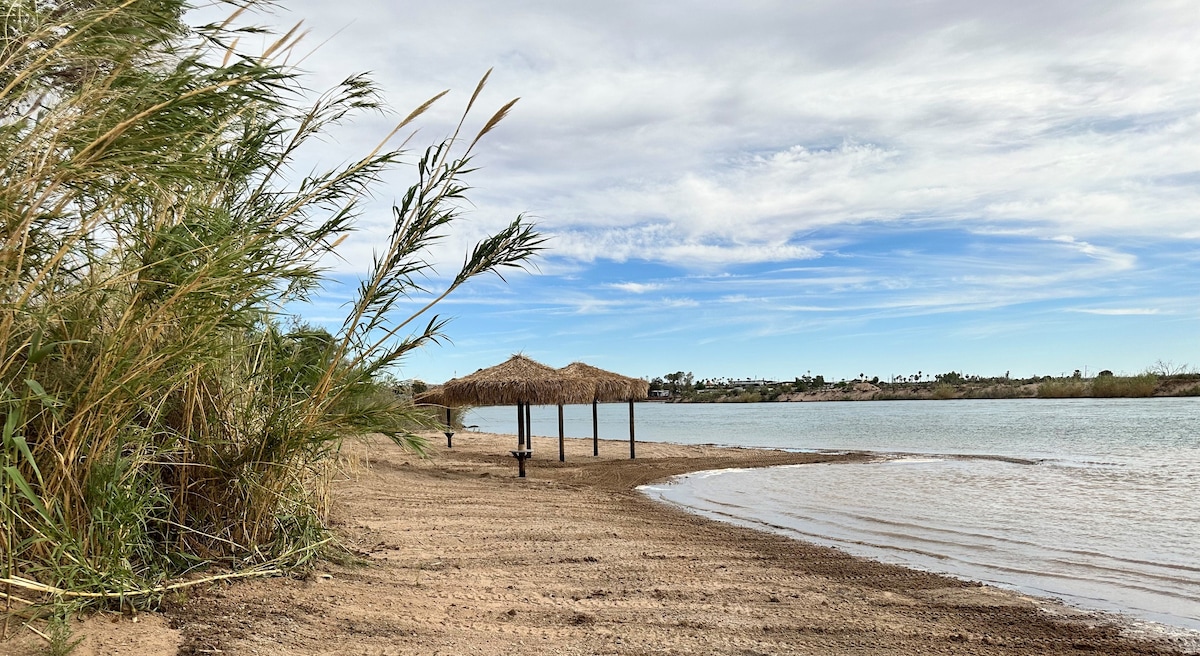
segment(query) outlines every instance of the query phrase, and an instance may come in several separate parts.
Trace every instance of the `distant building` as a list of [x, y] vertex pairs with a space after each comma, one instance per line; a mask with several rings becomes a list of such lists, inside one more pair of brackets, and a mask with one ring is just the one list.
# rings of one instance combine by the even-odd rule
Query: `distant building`
[[660, 390], [649, 390], [649, 398], [668, 398], [672, 395], [669, 390], [658, 389]]

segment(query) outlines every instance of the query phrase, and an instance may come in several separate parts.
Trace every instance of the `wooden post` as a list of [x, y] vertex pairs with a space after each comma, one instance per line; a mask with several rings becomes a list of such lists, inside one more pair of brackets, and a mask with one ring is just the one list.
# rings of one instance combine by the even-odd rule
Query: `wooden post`
[[598, 457], [598, 418], [597, 401], [594, 399], [592, 406], [593, 432], [593, 455]]
[[531, 405], [527, 402], [525, 405], [525, 421], [527, 429], [527, 448], [530, 452], [531, 457], [533, 451], [532, 432]]
[[518, 460], [518, 477], [522, 478], [526, 477], [525, 461], [529, 454], [527, 450], [515, 450], [510, 452]]
[[629, 429], [630, 451], [630, 458], [635, 460], [635, 437], [634, 402], [631, 398], [629, 402]]
[[518, 450], [525, 450], [525, 415], [522, 407], [522, 403], [518, 400], [517, 408], [518, 430]]
[[564, 408], [562, 404], [558, 404], [558, 422], [559, 444], [559, 458], [560, 462], [565, 462], [565, 445], [564, 422]]

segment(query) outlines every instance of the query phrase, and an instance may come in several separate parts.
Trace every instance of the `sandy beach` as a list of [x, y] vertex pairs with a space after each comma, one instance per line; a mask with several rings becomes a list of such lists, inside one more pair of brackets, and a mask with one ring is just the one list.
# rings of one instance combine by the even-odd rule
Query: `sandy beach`
[[[307, 655], [492, 654], [1120, 654], [1177, 653], [1169, 645], [1140, 641], [1093, 616], [993, 588], [850, 557], [838, 551], [709, 521], [649, 500], [634, 490], [636, 486], [688, 471], [856, 458], [759, 450], [641, 443], [632, 462], [624, 442], [601, 442], [601, 457], [592, 457], [591, 440], [567, 439], [567, 463], [557, 462], [557, 439], [535, 438], [536, 455], [524, 480], [516, 477], [514, 436], [458, 433], [450, 450], [438, 434], [430, 458], [424, 460], [381, 441], [350, 446], [347, 473], [338, 484], [332, 522], [347, 553], [302, 576], [212, 584], [170, 598], [162, 612], [125, 616], [104, 613], [74, 624], [80, 655], [233, 654]], [[30, 637], [0, 644], [3, 654], [37, 653], [41, 641]]]

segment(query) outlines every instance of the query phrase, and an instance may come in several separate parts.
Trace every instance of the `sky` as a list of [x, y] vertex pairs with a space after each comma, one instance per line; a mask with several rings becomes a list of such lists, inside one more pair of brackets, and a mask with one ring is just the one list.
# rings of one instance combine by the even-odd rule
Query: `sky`
[[[1193, 0], [832, 1], [496, 1], [288, 0], [254, 21], [286, 27], [303, 20], [307, 55], [299, 64], [311, 89], [327, 89], [352, 73], [368, 72], [383, 90], [394, 115], [364, 115], [323, 141], [319, 157], [328, 166], [360, 157], [407, 112], [443, 89], [452, 91], [420, 120], [410, 143], [419, 149], [446, 137], [482, 75], [493, 71], [468, 125], [476, 128], [508, 100], [520, 97], [511, 114], [478, 146], [463, 221], [430, 255], [438, 270], [428, 287], [444, 286], [473, 242], [524, 214], [549, 240], [529, 271], [473, 280], [438, 306], [449, 340], [411, 354], [397, 375], [436, 383], [499, 363], [517, 352], [558, 368], [576, 360], [642, 378], [689, 370], [697, 377], [791, 379], [811, 373], [830, 379], [944, 373], [1017, 376], [1140, 372], [1157, 363], [1200, 367], [1200, 11]], [[384, 178], [330, 269], [325, 290], [298, 313], [313, 323], [338, 324], [354, 280], [390, 229], [391, 207], [415, 177], [410, 163]], [[419, 307], [415, 297], [395, 317]]]

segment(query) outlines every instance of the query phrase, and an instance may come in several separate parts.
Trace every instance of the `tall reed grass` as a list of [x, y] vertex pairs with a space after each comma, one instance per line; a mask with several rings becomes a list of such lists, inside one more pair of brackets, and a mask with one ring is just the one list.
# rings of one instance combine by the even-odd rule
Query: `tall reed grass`
[[1138, 398], [1153, 396], [1158, 386], [1158, 375], [1148, 373], [1130, 377], [1108, 375], [1095, 378], [1091, 384], [1091, 395], [1095, 397], [1111, 398], [1118, 397]]
[[[503, 106], [469, 139], [459, 131], [416, 157], [415, 180], [394, 209], [393, 226], [336, 331], [298, 325], [281, 314], [281, 307], [307, 300], [321, 282], [320, 263], [354, 226], [360, 202], [385, 171], [407, 161], [405, 152], [389, 143], [441, 95], [412, 111], [377, 148], [343, 166], [294, 178], [291, 171], [311, 143], [353, 116], [384, 109], [370, 80], [352, 75], [309, 107], [297, 106], [303, 82], [284, 62], [297, 45], [296, 29], [253, 56], [237, 50], [237, 38], [261, 31], [239, 26], [241, 8], [224, 24], [187, 28], [183, 0], [77, 2], [17, 0], [7, 6], [0, 50], [0, 279], [0, 521], [0, 591], [10, 612], [42, 597], [146, 603], [164, 590], [169, 579], [213, 561], [264, 571], [304, 563], [323, 542], [329, 468], [345, 437], [382, 432], [402, 447], [421, 450], [413, 405], [377, 382], [413, 350], [441, 337], [445, 321], [424, 316], [440, 300], [473, 277], [521, 266], [541, 248], [542, 238], [520, 217], [467, 253], [461, 270], [440, 289], [429, 288], [429, 249], [458, 222], [472, 150], [513, 105]], [[412, 295], [429, 299], [420, 312], [400, 315], [399, 301]]]
[[1081, 381], [1061, 379], [1063, 380], [1047, 380], [1039, 384], [1037, 388], [1037, 398], [1076, 398], [1088, 396], [1088, 386]]
[[958, 398], [958, 391], [954, 386], [946, 383], [939, 383], [932, 389], [932, 399], [945, 400]]

